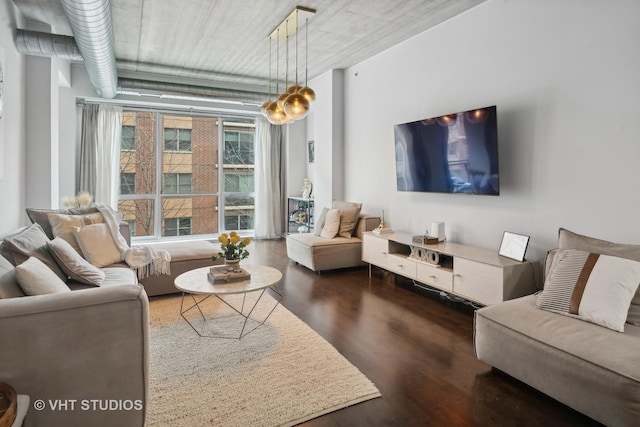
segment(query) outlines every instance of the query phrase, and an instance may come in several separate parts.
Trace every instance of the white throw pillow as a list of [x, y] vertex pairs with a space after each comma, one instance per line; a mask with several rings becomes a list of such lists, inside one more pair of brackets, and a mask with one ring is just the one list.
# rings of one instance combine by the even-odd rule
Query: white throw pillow
[[119, 262], [123, 260], [123, 255], [116, 246], [111, 233], [106, 223], [99, 223], [80, 228], [76, 226], [72, 229], [82, 251], [84, 258], [97, 267], [104, 267]]
[[640, 283], [640, 262], [617, 257], [570, 249], [556, 252], [554, 264], [544, 285], [544, 289], [538, 296], [536, 304], [538, 308], [576, 317], [624, 333], [624, 326], [632, 299]]
[[76, 250], [78, 254], [82, 254], [79, 244], [73, 234], [72, 227], [82, 227], [87, 225], [105, 222], [103, 216], [99, 211], [94, 213], [79, 215], [70, 215], [54, 213], [48, 215], [49, 222], [51, 227], [53, 236], [56, 237], [60, 237], [65, 240]]
[[[47, 243], [49, 250], [60, 267], [70, 278], [78, 282], [83, 283], [88, 285], [99, 286], [104, 282], [105, 276], [104, 272], [84, 259], [66, 240], [61, 237], [60, 236]], [[74, 236], [71, 237], [76, 240]]]
[[64, 292], [70, 292], [69, 288], [50, 268], [37, 258], [30, 257], [15, 268], [15, 273], [18, 283], [25, 294], [30, 296]]
[[340, 228], [340, 211], [337, 209], [329, 209], [326, 215], [324, 225], [321, 232], [320, 236], [324, 238], [332, 239], [336, 236]]

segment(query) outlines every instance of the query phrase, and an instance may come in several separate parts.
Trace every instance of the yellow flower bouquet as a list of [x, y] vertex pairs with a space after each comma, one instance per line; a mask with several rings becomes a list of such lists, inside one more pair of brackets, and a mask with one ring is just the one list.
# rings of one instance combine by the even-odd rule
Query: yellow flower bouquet
[[214, 261], [220, 258], [224, 258], [226, 260], [239, 260], [247, 258], [250, 253], [245, 249], [251, 242], [249, 237], [241, 238], [236, 231], [231, 231], [229, 234], [225, 233], [221, 234], [218, 238], [221, 245], [221, 250], [218, 254], [213, 256], [212, 259]]

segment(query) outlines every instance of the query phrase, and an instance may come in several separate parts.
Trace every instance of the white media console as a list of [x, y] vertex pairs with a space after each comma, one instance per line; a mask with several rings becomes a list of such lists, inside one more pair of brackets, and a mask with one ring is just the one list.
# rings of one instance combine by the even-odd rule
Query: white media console
[[425, 245], [413, 242], [411, 233], [398, 232], [375, 234], [370, 231], [363, 234], [362, 260], [370, 264], [369, 268], [374, 265], [429, 286], [470, 301], [484, 305], [490, 305], [536, 292], [536, 265], [528, 261], [520, 262], [503, 257], [492, 250], [447, 242]]

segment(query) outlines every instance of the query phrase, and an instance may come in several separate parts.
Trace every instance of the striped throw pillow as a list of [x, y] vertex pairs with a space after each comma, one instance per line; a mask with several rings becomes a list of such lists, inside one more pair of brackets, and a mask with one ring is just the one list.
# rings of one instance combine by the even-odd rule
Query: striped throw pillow
[[606, 255], [601, 255], [573, 249], [558, 251], [554, 267], [546, 281], [543, 290], [537, 297], [537, 307], [562, 314], [576, 316], [582, 319], [624, 333], [624, 326], [632, 299], [640, 283], [640, 262]]

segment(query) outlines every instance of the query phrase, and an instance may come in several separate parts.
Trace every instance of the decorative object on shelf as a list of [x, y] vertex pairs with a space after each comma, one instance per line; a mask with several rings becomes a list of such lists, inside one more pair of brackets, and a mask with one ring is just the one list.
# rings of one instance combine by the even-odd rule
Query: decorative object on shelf
[[93, 200], [93, 196], [87, 192], [79, 192], [76, 196], [72, 197], [66, 197], [62, 198], [63, 205], [67, 208], [85, 208], [90, 206]]
[[437, 238], [439, 242], [444, 241], [446, 240], [445, 229], [445, 223], [443, 222], [433, 222], [431, 225], [431, 229], [429, 235], [429, 236]]
[[216, 255], [212, 256], [212, 260], [214, 261], [220, 258], [224, 258], [226, 265], [231, 268], [234, 268], [234, 260], [235, 262], [235, 268], [239, 268], [239, 261], [246, 258], [251, 254], [245, 249], [251, 242], [250, 237], [241, 238], [236, 231], [231, 231], [229, 234], [225, 233], [221, 234], [218, 238], [221, 245], [221, 251]]
[[305, 178], [303, 182], [302, 195], [303, 199], [308, 199], [311, 197], [313, 189], [313, 185], [311, 181], [307, 178]]
[[387, 226], [384, 221], [384, 210], [382, 210], [382, 215], [380, 223], [376, 228], [371, 231], [376, 234], [387, 233], [392, 233], [393, 231], [391, 228], [387, 227]]
[[427, 234], [424, 235], [412, 236], [412, 242], [417, 244], [426, 245], [435, 244], [439, 243], [439, 241], [437, 237], [430, 236]]
[[[300, 6], [297, 6], [276, 28], [269, 36], [269, 99], [262, 104], [262, 113], [270, 123], [277, 125], [287, 124], [303, 118], [308, 114], [311, 102], [315, 101], [315, 92], [308, 85], [308, 19], [315, 14], [316, 10]], [[283, 93], [279, 94], [279, 42], [284, 41], [286, 45], [285, 65], [285, 87], [288, 87], [289, 44], [289, 38], [295, 33], [295, 84], [287, 88]], [[305, 48], [305, 87], [298, 85], [298, 34], [304, 21], [306, 31]], [[271, 93], [272, 49], [272, 43], [275, 39], [276, 43], [276, 92], [274, 100]]]
[[530, 237], [528, 236], [505, 231], [504, 233], [499, 251], [499, 255], [522, 262], [524, 259]]

